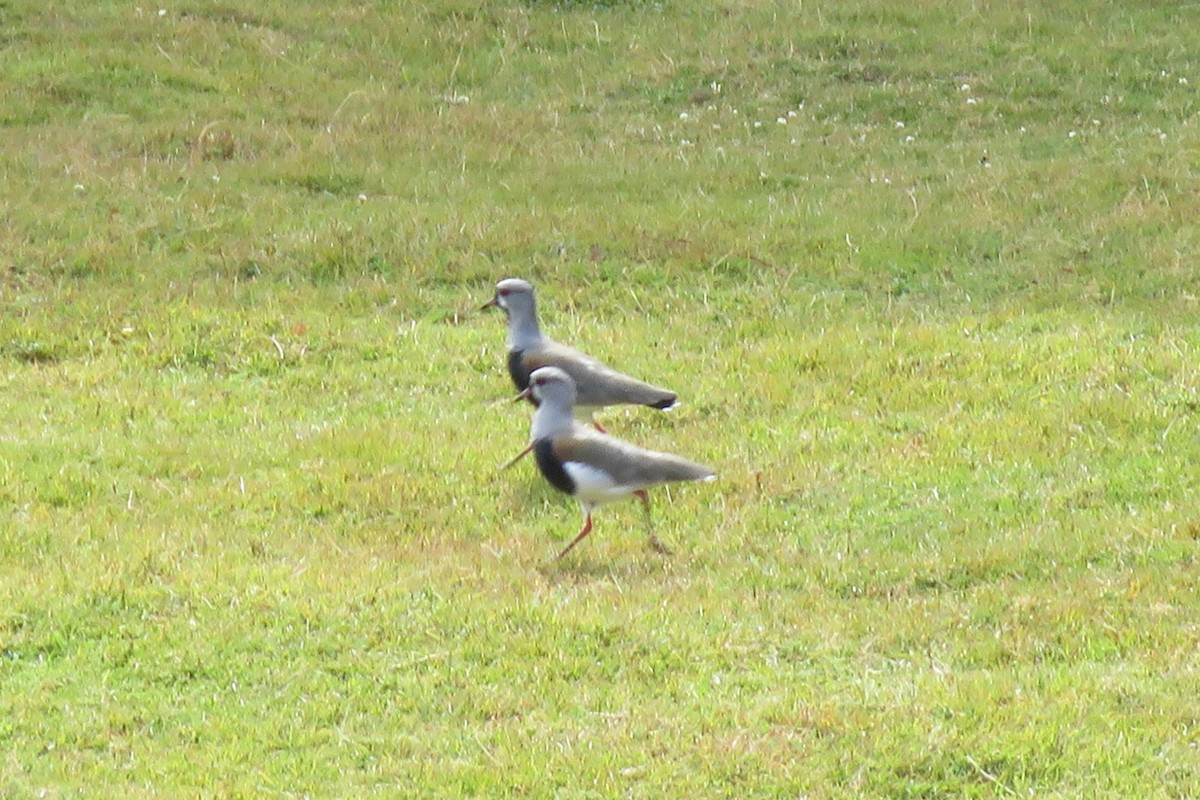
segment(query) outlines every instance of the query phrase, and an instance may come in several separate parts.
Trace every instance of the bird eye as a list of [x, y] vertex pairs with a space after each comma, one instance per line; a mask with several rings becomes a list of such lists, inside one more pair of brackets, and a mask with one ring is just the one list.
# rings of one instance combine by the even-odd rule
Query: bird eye
[[506, 288], [497, 290], [497, 294], [502, 297], [506, 297], [510, 294], [510, 290]]

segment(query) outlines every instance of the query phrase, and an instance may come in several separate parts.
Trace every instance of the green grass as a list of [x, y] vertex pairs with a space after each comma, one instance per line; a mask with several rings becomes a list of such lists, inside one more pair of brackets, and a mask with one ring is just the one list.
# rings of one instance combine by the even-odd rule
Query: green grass
[[[1197, 647], [1200, 436], [1200, 67], [1193, 8], [1169, 4], [883, 3], [514, 2], [488, 5], [301, 2], [73, 5], [0, 1], [0, 589], [0, 795], [16, 797], [1190, 797], [1200, 794], [1200, 651]], [[653, 493], [653, 530], [677, 555], [653, 553], [636, 502], [601, 509], [594, 534], [561, 563], [552, 557], [577, 529], [580, 512], [525, 464], [496, 473], [527, 438], [528, 410], [508, 404], [501, 315], [477, 312], [499, 277], [534, 280], [549, 333], [681, 393], [679, 412], [610, 411], [601, 418], [615, 435], [716, 465], [721, 481]]]

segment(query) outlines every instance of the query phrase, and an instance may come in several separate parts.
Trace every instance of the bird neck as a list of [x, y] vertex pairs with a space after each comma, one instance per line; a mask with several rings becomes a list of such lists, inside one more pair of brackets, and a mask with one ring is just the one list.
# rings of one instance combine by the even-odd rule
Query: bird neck
[[522, 309], [509, 314], [508, 346], [509, 350], [526, 350], [540, 342], [542, 336], [535, 309], [531, 306], [528, 310]]
[[571, 408], [543, 401], [534, 412], [531, 429], [531, 439], [535, 441], [560, 435], [570, 432], [575, 423]]

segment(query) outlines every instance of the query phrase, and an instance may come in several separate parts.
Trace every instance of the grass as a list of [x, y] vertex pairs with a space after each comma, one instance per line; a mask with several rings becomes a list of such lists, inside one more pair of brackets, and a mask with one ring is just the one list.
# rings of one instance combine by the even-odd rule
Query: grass
[[[0, 136], [0, 795], [14, 796], [1190, 797], [1200, 793], [1196, 486], [1200, 474], [1197, 57], [1189, 8], [1109, 3], [1026, 4], [697, 2], [340, 4], [269, 0], [252, 8], [199, 0], [163, 8], [97, 1], [77, 9], [15, 0], [1, 4]], [[721, 481], [654, 492], [654, 531], [677, 551], [670, 559], [650, 551], [637, 503], [602, 508], [594, 535], [560, 563], [552, 557], [577, 529], [579, 511], [524, 465], [496, 474], [527, 436], [528, 413], [508, 405], [501, 319], [475, 310], [506, 275], [536, 282], [550, 333], [681, 393], [679, 412], [610, 411], [602, 419], [616, 435], [716, 465]]]

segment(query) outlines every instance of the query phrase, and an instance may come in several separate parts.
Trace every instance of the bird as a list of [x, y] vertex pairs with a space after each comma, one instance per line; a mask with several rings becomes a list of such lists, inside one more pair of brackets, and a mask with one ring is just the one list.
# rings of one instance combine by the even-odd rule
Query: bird
[[[576, 389], [576, 404], [574, 413], [582, 420], [590, 423], [602, 434], [605, 430], [594, 418], [594, 409], [621, 404], [643, 405], [661, 410], [670, 409], [677, 404], [677, 393], [650, 384], [618, 372], [592, 357], [542, 334], [537, 315], [534, 288], [529, 282], [518, 278], [507, 278], [496, 283], [494, 297], [482, 306], [481, 310], [496, 307], [504, 311], [508, 319], [507, 346], [508, 352], [507, 363], [510, 376], [518, 392], [528, 389], [531, 373], [540, 367], [554, 366], [566, 372], [573, 379]], [[508, 469], [532, 449], [532, 444], [500, 468]]]
[[717, 478], [713, 469], [672, 454], [645, 449], [592, 429], [577, 420], [571, 412], [578, 396], [576, 386], [568, 372], [556, 367], [543, 367], [533, 371], [522, 395], [529, 394], [537, 403], [531, 426], [532, 449], [540, 472], [552, 486], [572, 496], [580, 503], [584, 516], [583, 528], [557, 556], [560, 560], [592, 531], [592, 512], [597, 506], [637, 495], [648, 513], [649, 505], [646, 489], [666, 482], [711, 481]]

